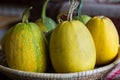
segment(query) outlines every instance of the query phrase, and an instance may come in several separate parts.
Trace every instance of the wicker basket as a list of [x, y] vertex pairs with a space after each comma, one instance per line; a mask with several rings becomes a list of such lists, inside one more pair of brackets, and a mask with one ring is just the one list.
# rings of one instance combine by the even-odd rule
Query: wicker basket
[[21, 71], [9, 68], [10, 67], [7, 67], [6, 59], [5, 56], [1, 50], [0, 52], [0, 72], [1, 72], [10, 78], [14, 80], [103, 80], [103, 79], [105, 75], [106, 74], [116, 66], [114, 65], [117, 65], [120, 61], [118, 57], [113, 63], [112, 61], [112, 63], [102, 67], [96, 68], [93, 70], [86, 71], [84, 72], [68, 73], [63, 74], [61, 73], [41, 73], [29, 72]]

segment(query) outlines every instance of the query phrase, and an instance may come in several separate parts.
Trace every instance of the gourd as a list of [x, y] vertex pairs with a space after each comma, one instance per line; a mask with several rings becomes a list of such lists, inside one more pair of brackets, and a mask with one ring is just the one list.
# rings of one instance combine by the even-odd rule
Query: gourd
[[47, 70], [48, 62], [47, 46], [47, 42], [45, 37], [38, 26], [34, 23], [32, 22], [28, 22], [28, 14], [31, 8], [32, 10], [32, 7], [31, 6], [30, 8], [26, 10], [23, 14], [22, 22], [20, 22], [16, 24], [8, 30], [8, 31], [5, 35], [2, 40], [2, 46], [3, 50], [5, 53], [7, 61], [9, 67], [15, 69], [24, 71], [35, 72], [45, 72]]
[[72, 3], [71, 1], [71, 6], [69, 12], [67, 20], [60, 23], [53, 31], [51, 35], [50, 42], [50, 58], [53, 66], [56, 72], [61, 73], [77, 72], [89, 70], [94, 69], [96, 60], [96, 52], [94, 42], [92, 37], [89, 31], [85, 25], [81, 22], [77, 20], [72, 20], [72, 14], [74, 9], [77, 5], [77, 2], [73, 1]]
[[89, 15], [83, 14], [79, 16], [74, 17], [76, 18], [75, 19], [80, 21], [84, 24], [86, 25], [86, 24], [91, 18]]
[[54, 29], [56, 26], [57, 25], [55, 21], [48, 17], [46, 17], [46, 8], [49, 1], [50, 0], [45, 0], [45, 2], [43, 6], [42, 12], [41, 19], [36, 20], [36, 24], [39, 26], [42, 31], [42, 32], [46, 33]]
[[96, 61], [96, 65], [105, 65], [111, 62], [117, 55], [118, 50], [119, 46], [119, 36], [115, 26], [111, 20], [107, 17], [103, 16], [94, 16], [86, 25], [92, 35], [93, 38], [95, 43], [96, 49], [96, 56], [97, 54]]
[[82, 12], [81, 14], [83, 5], [83, 0], [79, 0], [79, 5], [77, 9], [77, 17], [76, 15], [74, 19], [77, 20], [81, 21], [83, 24], [86, 24], [91, 18], [92, 17], [86, 14], [82, 14]]

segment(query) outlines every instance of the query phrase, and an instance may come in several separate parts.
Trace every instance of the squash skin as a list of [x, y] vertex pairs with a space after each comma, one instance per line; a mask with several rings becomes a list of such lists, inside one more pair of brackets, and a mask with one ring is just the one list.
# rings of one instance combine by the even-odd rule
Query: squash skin
[[43, 34], [40, 30], [38, 26], [34, 23], [30, 22], [28, 23], [19, 23], [17, 24], [8, 31], [4, 37], [2, 41], [2, 47], [5, 53], [7, 61], [9, 67], [14, 69], [26, 71], [35, 72], [45, 72], [47, 68], [48, 64], [48, 60], [47, 56], [48, 58], [47, 49], [47, 42]]
[[35, 23], [40, 27], [41, 31], [45, 33], [46, 32], [48, 32], [54, 29], [55, 28], [57, 24], [56, 25], [55, 20], [54, 22], [51, 18], [47, 17], [42, 21], [41, 19], [38, 19]]
[[92, 18], [86, 25], [89, 30], [91, 33], [93, 37], [95, 43], [96, 49], [96, 57], [97, 55], [96, 59], [97, 57], [96, 61], [96, 65], [104, 65], [110, 63], [117, 55], [118, 50], [119, 46], [119, 38], [118, 33], [116, 29], [114, 24], [113, 23], [108, 17], [102, 16], [96, 16]]
[[88, 70], [94, 69], [95, 64], [96, 60], [96, 55], [95, 46], [91, 35], [87, 28], [86, 28], [84, 24], [79, 21], [75, 20], [71, 21], [65, 21], [59, 24], [55, 29], [56, 30], [53, 30], [50, 40], [50, 56], [52, 64], [56, 72], [62, 73], [77, 72]]
[[79, 20], [80, 21], [84, 24], [86, 25], [86, 24], [91, 18], [91, 16], [83, 14], [74, 18], [76, 19], [74, 20]]

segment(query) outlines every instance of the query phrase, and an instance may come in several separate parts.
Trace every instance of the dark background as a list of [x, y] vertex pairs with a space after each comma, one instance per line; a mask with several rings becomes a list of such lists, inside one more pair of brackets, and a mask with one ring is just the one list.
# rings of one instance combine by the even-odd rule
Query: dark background
[[[0, 4], [5, 4], [6, 5], [7, 3], [8, 7], [10, 5], [19, 6], [23, 6], [28, 7], [32, 6], [33, 8], [31, 11], [30, 21], [31, 19], [31, 21], [35, 21], [37, 19], [41, 17], [41, 13], [43, 4], [45, 0], [0, 0]], [[67, 1], [69, 0], [50, 0], [49, 3], [48, 7], [47, 12], [49, 11], [49, 15], [48, 13], [47, 16], [53, 18], [55, 20], [56, 20], [55, 16], [56, 17], [58, 13], [58, 11], [60, 7], [63, 2]]]

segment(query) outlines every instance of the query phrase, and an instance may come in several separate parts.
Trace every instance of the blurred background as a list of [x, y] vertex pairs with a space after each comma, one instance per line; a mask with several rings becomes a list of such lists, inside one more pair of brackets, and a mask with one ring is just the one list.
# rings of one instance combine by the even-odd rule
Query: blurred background
[[[43, 4], [45, 0], [0, 0], [0, 41], [1, 39], [4, 34], [11, 26], [15, 24], [15, 22], [20, 21], [22, 16], [23, 11], [27, 8], [31, 6], [33, 6], [33, 8], [30, 13], [30, 16], [29, 21], [33, 21], [33, 22], [37, 20], [37, 19], [41, 17], [41, 13]], [[117, 29], [119, 34], [120, 34], [120, 0], [83, 0], [84, 2], [84, 4], [82, 10], [82, 14], [86, 14], [92, 16], [98, 15], [102, 15], [110, 17], [116, 26]], [[69, 4], [69, 0], [50, 0], [48, 5], [47, 8], [47, 16], [50, 17], [56, 21], [56, 18], [58, 14], [67, 10], [68, 10]]]

